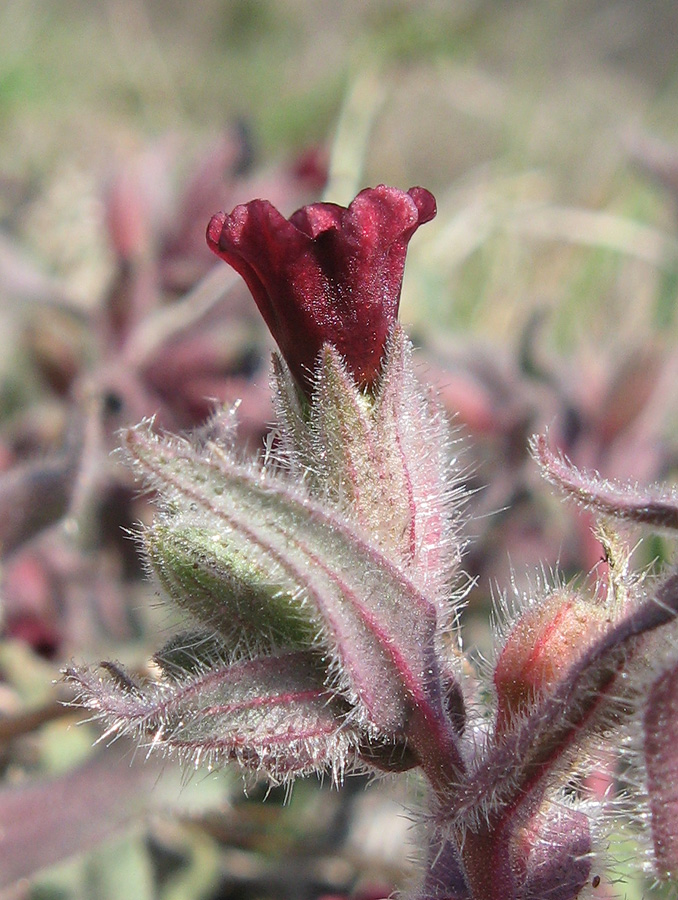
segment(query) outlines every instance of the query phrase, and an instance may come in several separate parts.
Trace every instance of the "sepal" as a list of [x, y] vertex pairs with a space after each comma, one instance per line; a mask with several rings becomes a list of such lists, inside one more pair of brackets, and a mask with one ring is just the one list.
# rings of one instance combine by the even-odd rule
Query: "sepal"
[[374, 392], [366, 393], [357, 386], [337, 349], [325, 344], [318, 359], [311, 395], [307, 402], [301, 400], [295, 383], [280, 358], [274, 360], [274, 383], [282, 463], [296, 478], [303, 478], [311, 495], [337, 507], [374, 540], [379, 549], [434, 603], [441, 628], [448, 626], [452, 615], [451, 586], [459, 566], [463, 544], [460, 535], [461, 512], [464, 496], [460, 487], [458, 464], [452, 453], [449, 423], [433, 397], [419, 383], [414, 372], [411, 344], [400, 325], [395, 325], [389, 336], [381, 372]]

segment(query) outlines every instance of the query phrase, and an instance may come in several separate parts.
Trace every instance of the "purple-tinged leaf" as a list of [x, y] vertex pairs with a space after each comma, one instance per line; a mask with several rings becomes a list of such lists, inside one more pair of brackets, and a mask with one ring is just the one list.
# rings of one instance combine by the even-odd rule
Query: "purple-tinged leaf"
[[57, 777], [5, 788], [0, 791], [0, 889], [8, 887], [18, 880], [29, 877], [46, 867], [93, 848], [122, 830], [144, 814], [150, 805], [149, 797], [159, 774], [156, 765], [144, 765], [142, 759], [133, 759], [130, 746], [122, 742], [117, 748], [110, 747], [103, 753], [99, 753], [82, 766]]
[[601, 478], [598, 473], [589, 473], [581, 471], [561, 455], [550, 450], [545, 434], [533, 437], [531, 444], [532, 452], [546, 479], [566, 495], [585, 507], [616, 518], [663, 529], [678, 530], [678, 492], [655, 487], [644, 488], [629, 484], [616, 484]]
[[458, 849], [454, 842], [449, 840], [439, 840], [434, 842], [429, 849], [429, 857], [426, 862], [426, 870], [423, 884], [415, 896], [419, 900], [473, 900], [464, 876]]
[[346, 705], [323, 685], [323, 674], [311, 652], [291, 652], [229, 664], [216, 658], [201, 663], [197, 650], [198, 671], [158, 682], [138, 685], [114, 664], [104, 664], [108, 675], [103, 678], [86, 669], [67, 669], [66, 678], [80, 688], [79, 704], [89, 708], [108, 725], [107, 735], [132, 734], [153, 749], [172, 754], [198, 765], [218, 766], [233, 758], [247, 771], [264, 773], [273, 780], [330, 769], [336, 779], [351, 760], [357, 734], [345, 724]]
[[73, 451], [62, 455], [15, 467], [0, 476], [0, 555], [8, 555], [24, 542], [59, 519], [67, 512], [77, 472], [77, 456]]
[[651, 817], [651, 828], [657, 872], [664, 878], [675, 878], [678, 873], [678, 665], [666, 672], [653, 684], [648, 696], [643, 720], [644, 736], [644, 752], [647, 771], [647, 784]]
[[[481, 832], [465, 838], [466, 852], [449, 839], [433, 845], [430, 863], [421, 894], [421, 900], [493, 900], [497, 898], [508, 900], [575, 900], [587, 883], [591, 868], [591, 837], [588, 817], [580, 811], [555, 803], [548, 803], [512, 834], [510, 818], [504, 822], [505, 828], [485, 842]], [[478, 836], [481, 841], [479, 853], [468, 853]]]
[[336, 661], [339, 686], [358, 707], [358, 720], [386, 736], [407, 732], [414, 722], [428, 754], [434, 744], [441, 754], [452, 753], [458, 763], [451, 726], [444, 715], [434, 647], [436, 609], [396, 567], [338, 511], [313, 500], [303, 489], [267, 469], [239, 464], [228, 450], [210, 443], [198, 451], [185, 442], [159, 438], [144, 426], [126, 432], [126, 446], [133, 463], [159, 493], [167, 516], [211, 530], [221, 543], [254, 560], [259, 571], [271, 570], [273, 580], [284, 579], [283, 590], [297, 586], [291, 597], [295, 617], [302, 607], [319, 630], [324, 645]]
[[[587, 883], [590, 875], [592, 845], [588, 818], [583, 812], [549, 801], [533, 814], [512, 810], [500, 820], [489, 819], [481, 828], [465, 832], [456, 843], [447, 839], [427, 878], [425, 897], [461, 900], [576, 900]], [[431, 877], [437, 872], [437, 880]]]

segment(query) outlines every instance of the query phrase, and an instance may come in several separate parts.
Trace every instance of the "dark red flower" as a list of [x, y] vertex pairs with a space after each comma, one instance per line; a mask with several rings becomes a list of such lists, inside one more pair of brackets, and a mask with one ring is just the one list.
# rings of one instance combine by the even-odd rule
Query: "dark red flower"
[[406, 192], [382, 185], [362, 191], [347, 208], [332, 203], [318, 203], [298, 209], [287, 221], [268, 201], [255, 200], [235, 208], [229, 216], [222, 212], [212, 217], [207, 230], [208, 246], [243, 277], [292, 372], [305, 391], [309, 391], [317, 355], [326, 341], [339, 350], [359, 386], [372, 387], [379, 374], [385, 341], [397, 317], [407, 245], [418, 226], [434, 218], [436, 211], [435, 198], [423, 188], [415, 187]]

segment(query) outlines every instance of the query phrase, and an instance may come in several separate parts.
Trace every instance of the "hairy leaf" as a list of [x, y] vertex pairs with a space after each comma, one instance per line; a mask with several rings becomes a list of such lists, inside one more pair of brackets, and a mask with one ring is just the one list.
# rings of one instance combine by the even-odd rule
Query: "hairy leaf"
[[190, 522], [217, 535], [225, 547], [234, 546], [238, 554], [254, 561], [259, 572], [269, 570], [274, 581], [280, 576], [282, 591], [290, 597], [290, 614], [296, 617], [302, 604], [311, 622], [316, 624], [325, 647], [339, 666], [339, 684], [358, 705], [362, 719], [384, 733], [393, 734], [406, 730], [413, 709], [419, 725], [427, 721], [427, 733], [446, 734], [450, 728], [444, 715], [434, 648], [436, 610], [414, 585], [340, 513], [313, 500], [306, 492], [270, 471], [238, 463], [226, 449], [211, 443], [198, 450], [185, 442], [159, 438], [143, 426], [126, 432], [128, 454], [149, 482], [159, 491], [166, 516], [177, 516], [183, 527]]
[[525, 872], [520, 874], [523, 885], [518, 892], [519, 900], [576, 900], [588, 880], [592, 866], [591, 855], [592, 846], [589, 819], [583, 812], [561, 805], [549, 803], [518, 836], [520, 856], [526, 859]]
[[647, 770], [647, 784], [651, 815], [651, 827], [657, 871], [663, 878], [674, 877], [678, 874], [678, 666], [674, 666], [660, 677], [653, 685], [649, 693], [643, 721], [644, 731], [644, 751]]
[[438, 840], [432, 842], [429, 852], [426, 868], [425, 878], [420, 890], [416, 895], [417, 900], [473, 900], [464, 876], [458, 848], [452, 840]]
[[80, 687], [80, 702], [108, 724], [108, 735], [131, 733], [150, 747], [199, 764], [218, 766], [233, 758], [248, 771], [261, 772], [276, 782], [290, 776], [330, 769], [337, 779], [350, 760], [358, 737], [345, 723], [346, 706], [323, 685], [316, 659], [308, 652], [290, 652], [231, 664], [214, 659], [191, 674], [174, 669], [178, 677], [139, 685], [113, 664], [104, 664], [108, 676], [100, 677], [89, 670], [73, 668], [66, 671], [66, 678]]
[[225, 543], [219, 532], [196, 524], [191, 516], [185, 518], [171, 514], [158, 517], [143, 535], [148, 561], [159, 582], [177, 607], [191, 614], [201, 625], [214, 628], [231, 652], [246, 655], [264, 652], [278, 646], [308, 646], [313, 642], [314, 630], [298, 604], [299, 589], [282, 568], [266, 560], [235, 534]]
[[326, 344], [319, 359], [306, 421], [293, 382], [279, 361], [275, 370], [277, 403], [284, 457], [295, 476], [304, 477], [312, 496], [329, 500], [370, 535], [382, 553], [406, 572], [409, 579], [436, 604], [441, 624], [450, 618], [450, 581], [459, 562], [461, 543], [458, 532], [460, 494], [454, 482], [448, 423], [442, 413], [415, 378], [411, 345], [400, 326], [396, 326], [390, 336], [375, 398], [360, 392], [336, 349]]
[[396, 326], [391, 336], [375, 406], [375, 438], [386, 474], [384, 492], [398, 504], [396, 522], [400, 524], [401, 558], [410, 578], [436, 605], [442, 622], [447, 626], [451, 578], [459, 565], [463, 544], [459, 532], [460, 505], [463, 495], [453, 477], [458, 474], [452, 466], [457, 463], [452, 452], [449, 423], [429, 390], [423, 388], [415, 377], [411, 343], [400, 326]]
[[545, 434], [533, 437], [531, 444], [532, 452], [546, 479], [568, 496], [580, 504], [603, 514], [657, 528], [678, 529], [678, 493], [666, 489], [644, 488], [634, 485], [609, 482], [596, 473], [587, 473], [578, 469], [561, 455], [555, 453], [550, 449]]

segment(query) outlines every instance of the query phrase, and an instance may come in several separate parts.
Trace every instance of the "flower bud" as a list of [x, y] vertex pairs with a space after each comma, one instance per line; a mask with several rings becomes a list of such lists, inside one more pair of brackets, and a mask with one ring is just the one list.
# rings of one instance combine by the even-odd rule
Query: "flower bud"
[[496, 728], [498, 734], [505, 733], [517, 717], [527, 712], [539, 697], [549, 693], [562, 681], [568, 671], [610, 624], [605, 608], [575, 594], [567, 587], [555, 591], [543, 603], [528, 608], [513, 626], [496, 663], [493, 678], [498, 700]]
[[254, 548], [223, 540], [216, 529], [210, 529], [188, 522], [181, 523], [157, 521], [143, 534], [149, 565], [166, 593], [178, 607], [188, 613], [201, 625], [215, 630], [228, 649], [245, 651], [266, 650], [273, 646], [305, 646], [311, 641], [317, 630], [299, 602], [299, 586], [285, 579], [281, 571], [258, 557]]

